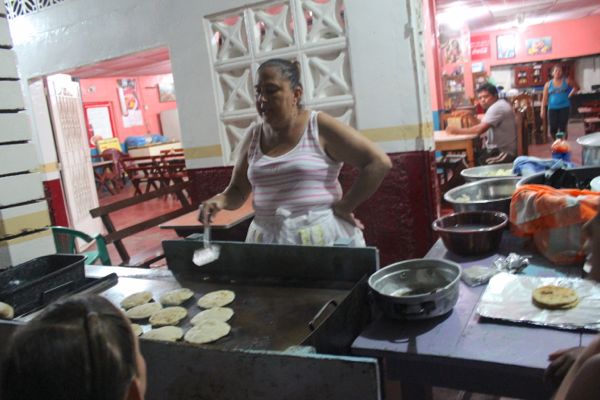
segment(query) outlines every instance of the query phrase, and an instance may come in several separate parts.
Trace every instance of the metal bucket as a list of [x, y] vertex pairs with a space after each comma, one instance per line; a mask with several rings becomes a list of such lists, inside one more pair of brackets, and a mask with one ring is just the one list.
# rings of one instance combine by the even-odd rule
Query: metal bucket
[[459, 293], [459, 282], [462, 272], [459, 264], [441, 259], [411, 259], [392, 264], [376, 272], [369, 278], [368, 283], [378, 305], [387, 317], [398, 319], [423, 319], [435, 317], [448, 313], [457, 302]]
[[600, 165], [600, 132], [595, 132], [597, 133], [590, 134], [580, 137], [575, 141], [582, 146], [582, 165]]

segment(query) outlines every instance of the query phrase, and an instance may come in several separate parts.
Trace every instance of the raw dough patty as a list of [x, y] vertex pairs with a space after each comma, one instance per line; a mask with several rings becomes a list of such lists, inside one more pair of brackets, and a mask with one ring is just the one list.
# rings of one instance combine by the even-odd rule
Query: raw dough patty
[[220, 290], [218, 291], [210, 292], [200, 298], [197, 303], [200, 307], [208, 309], [209, 308], [222, 307], [234, 301], [235, 297], [235, 292], [228, 290]]
[[148, 318], [155, 313], [161, 309], [162, 309], [162, 305], [160, 303], [152, 302], [153, 303], [148, 303], [137, 306], [130, 309], [125, 312], [126, 316], [131, 319], [144, 319]]
[[173, 307], [169, 307], [159, 310], [151, 315], [149, 319], [150, 324], [154, 326], [176, 325], [187, 316], [187, 311], [184, 307], [175, 306]]
[[138, 292], [130, 295], [126, 297], [122, 300], [120, 304], [123, 308], [127, 310], [134, 307], [150, 302], [152, 299], [152, 293], [148, 291], [141, 291], [143, 292]]
[[215, 307], [202, 311], [194, 316], [191, 321], [192, 324], [195, 325], [199, 324], [207, 320], [216, 320], [226, 322], [234, 315], [233, 309], [226, 307]]
[[181, 288], [166, 292], [161, 295], [159, 300], [162, 305], [167, 306], [178, 306], [188, 300], [194, 296], [194, 292], [189, 289], [185, 288]]
[[183, 331], [180, 327], [172, 326], [164, 326], [159, 328], [153, 329], [143, 334], [142, 337], [144, 339], [156, 340], [171, 341], [177, 341], [183, 337]]
[[213, 342], [229, 334], [231, 329], [230, 325], [225, 322], [214, 320], [207, 320], [193, 327], [187, 331], [184, 337], [185, 341], [192, 343], [199, 344], [208, 343]]

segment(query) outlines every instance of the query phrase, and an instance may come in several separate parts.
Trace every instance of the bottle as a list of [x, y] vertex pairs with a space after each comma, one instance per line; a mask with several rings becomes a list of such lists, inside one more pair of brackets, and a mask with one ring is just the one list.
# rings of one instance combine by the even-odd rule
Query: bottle
[[571, 162], [571, 156], [569, 143], [564, 139], [566, 133], [559, 131], [556, 135], [556, 140], [552, 143], [551, 150], [553, 159], [561, 160]]

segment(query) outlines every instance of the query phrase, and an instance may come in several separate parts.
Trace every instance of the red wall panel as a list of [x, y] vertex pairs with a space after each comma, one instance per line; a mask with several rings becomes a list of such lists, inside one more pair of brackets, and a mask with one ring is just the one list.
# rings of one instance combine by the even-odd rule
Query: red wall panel
[[68, 228], [69, 224], [64, 196], [60, 179], [54, 179], [56, 180], [43, 181], [45, 196], [48, 204], [51, 222], [53, 226], [64, 226]]

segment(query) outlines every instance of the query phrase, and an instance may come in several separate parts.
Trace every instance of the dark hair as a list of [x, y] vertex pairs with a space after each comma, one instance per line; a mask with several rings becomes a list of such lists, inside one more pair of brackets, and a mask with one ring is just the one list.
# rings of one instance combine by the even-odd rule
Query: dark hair
[[478, 87], [476, 91], [478, 95], [482, 90], [487, 92], [491, 95], [497, 97], [498, 95], [498, 91], [496, 87], [492, 84], [488, 82], [487, 82]]
[[[290, 81], [290, 87], [292, 90], [298, 87], [302, 88], [302, 85], [300, 81], [300, 65], [298, 61], [291, 61], [283, 59], [275, 58], [274, 59], [270, 59], [262, 63], [258, 68], [257, 73], [260, 74], [263, 69], [270, 67], [274, 67], [278, 69], [283, 79]], [[297, 105], [299, 109], [303, 107], [302, 103], [299, 101]]]
[[40, 315], [22, 327], [18, 328], [10, 340], [7, 355], [2, 370], [2, 384], [0, 396], [3, 400], [30, 399], [81, 399], [110, 400], [123, 399], [133, 378], [137, 373], [135, 339], [129, 322], [122, 312], [106, 299], [96, 295], [70, 298], [52, 305]]

